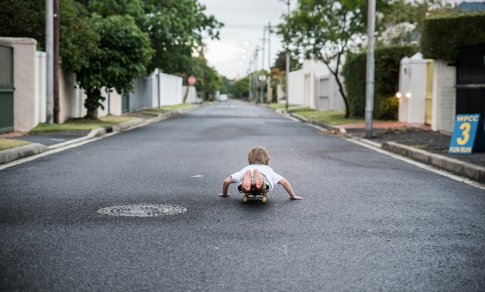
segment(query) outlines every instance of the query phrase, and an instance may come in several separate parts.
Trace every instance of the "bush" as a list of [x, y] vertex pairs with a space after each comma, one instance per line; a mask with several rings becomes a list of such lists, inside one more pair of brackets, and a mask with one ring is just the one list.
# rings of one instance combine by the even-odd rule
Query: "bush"
[[423, 26], [421, 41], [421, 47], [423, 55], [427, 58], [450, 60], [455, 60], [458, 54], [459, 48], [472, 45], [483, 43], [485, 42], [485, 12], [469, 13], [456, 13], [451, 13], [432, 16], [425, 19]]
[[[412, 55], [417, 51], [417, 47], [413, 46], [393, 46], [375, 50], [375, 76], [374, 115], [376, 119], [397, 119], [398, 111], [398, 100], [393, 97], [398, 90], [400, 61], [403, 57]], [[345, 79], [345, 87], [349, 101], [349, 105], [350, 117], [365, 117], [365, 111], [366, 63], [366, 53], [361, 53], [357, 54], [348, 54], [346, 63], [343, 67], [342, 74]]]

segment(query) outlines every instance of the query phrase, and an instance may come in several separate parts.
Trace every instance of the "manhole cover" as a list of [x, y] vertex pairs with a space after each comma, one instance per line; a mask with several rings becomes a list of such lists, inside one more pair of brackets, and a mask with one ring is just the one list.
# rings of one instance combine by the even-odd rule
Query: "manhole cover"
[[174, 205], [152, 204], [137, 204], [135, 205], [124, 205], [107, 207], [99, 209], [97, 212], [101, 214], [113, 216], [139, 217], [150, 217], [167, 216], [179, 214], [183, 213], [187, 211], [187, 209], [183, 207]]

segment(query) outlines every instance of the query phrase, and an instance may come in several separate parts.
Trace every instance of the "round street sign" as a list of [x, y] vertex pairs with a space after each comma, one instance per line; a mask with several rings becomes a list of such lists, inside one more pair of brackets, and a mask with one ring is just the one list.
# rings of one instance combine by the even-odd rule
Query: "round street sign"
[[196, 83], [196, 79], [195, 76], [192, 75], [188, 77], [188, 81], [187, 79], [189, 85], [192, 86]]

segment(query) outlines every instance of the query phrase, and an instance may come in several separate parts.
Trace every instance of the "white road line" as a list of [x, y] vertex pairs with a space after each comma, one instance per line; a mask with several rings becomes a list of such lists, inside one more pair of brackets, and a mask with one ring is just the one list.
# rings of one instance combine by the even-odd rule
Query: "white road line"
[[[354, 138], [348, 138], [341, 136], [348, 141], [361, 146], [369, 149], [405, 162], [421, 168], [435, 173], [446, 177], [456, 181], [461, 182], [479, 189], [485, 190], [485, 184], [480, 183], [451, 173], [420, 162], [418, 162], [409, 158], [386, 151], [378, 147], [359, 141]], [[285, 117], [294, 121], [297, 121], [306, 125], [320, 130], [327, 131], [325, 128], [310, 123], [302, 122], [288, 115], [282, 114]]]
[[73, 148], [89, 143], [108, 137], [116, 134], [118, 133], [110, 133], [103, 136], [96, 138], [94, 138], [76, 143], [71, 144], [66, 146], [47, 151], [36, 155], [30, 156], [20, 159], [14, 161], [3, 165], [0, 165], [0, 171], [10, 167], [34, 160], [39, 158], [45, 156], [60, 152], [68, 149]]
[[473, 181], [463, 177], [455, 175], [446, 171], [435, 168], [434, 167], [411, 159], [406, 157], [389, 152], [382, 149], [362, 142], [355, 139], [349, 138], [345, 138], [346, 140], [361, 146], [400, 160], [424, 169], [452, 179], [456, 181], [461, 182], [480, 189], [485, 190], [485, 185], [478, 182]]

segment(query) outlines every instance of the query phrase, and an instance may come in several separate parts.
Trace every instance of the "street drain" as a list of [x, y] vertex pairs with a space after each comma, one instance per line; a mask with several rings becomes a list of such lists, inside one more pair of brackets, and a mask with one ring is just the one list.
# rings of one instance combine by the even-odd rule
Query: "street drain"
[[127, 205], [113, 206], [102, 208], [97, 211], [100, 214], [108, 215], [113, 216], [136, 217], [150, 217], [169, 216], [184, 213], [188, 210], [183, 207], [174, 205], [152, 204], [137, 204], [135, 205]]

